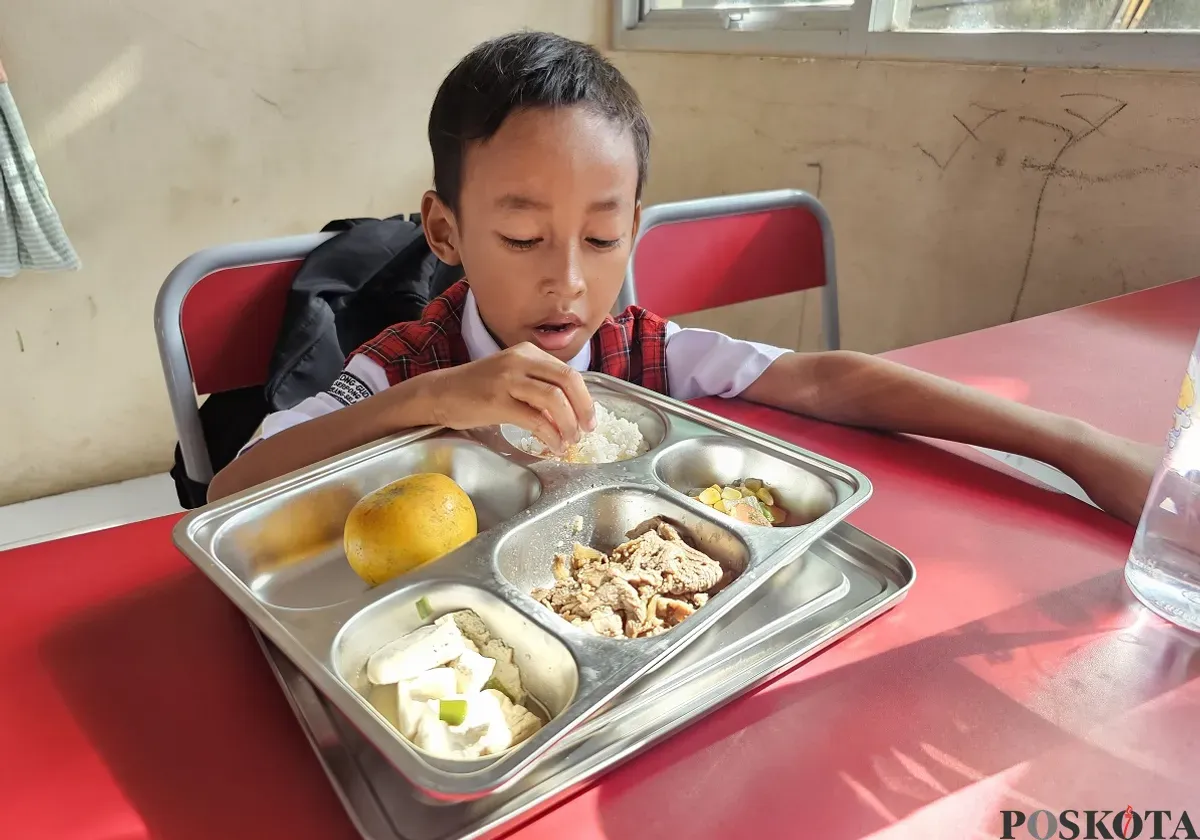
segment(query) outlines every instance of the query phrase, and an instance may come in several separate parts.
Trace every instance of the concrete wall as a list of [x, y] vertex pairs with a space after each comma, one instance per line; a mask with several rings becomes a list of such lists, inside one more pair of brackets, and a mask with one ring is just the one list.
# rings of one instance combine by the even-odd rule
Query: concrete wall
[[[1136, 74], [845, 61], [811, 61], [721, 56], [625, 54], [618, 61], [643, 93], [658, 134], [648, 201], [792, 185], [817, 193], [831, 214], [838, 245], [843, 345], [879, 352], [1034, 315], [1200, 274], [1200, 79], [1191, 74]], [[717, 313], [698, 320], [804, 347], [819, 347], [819, 309], [800, 298], [791, 305], [747, 304], [743, 313]], [[803, 310], [802, 336], [794, 328]]]
[[[165, 470], [175, 441], [150, 324], [154, 294], [170, 268], [190, 252], [215, 243], [314, 230], [330, 218], [412, 210], [430, 178], [424, 131], [427, 108], [440, 77], [474, 42], [527, 25], [599, 41], [606, 37], [607, 0], [444, 0], [436, 5], [363, 0], [349, 6], [306, 0], [78, 3], [72, 0], [6, 1], [0, 50], [48, 184], [86, 268], [77, 274], [21, 275], [0, 284], [0, 503]], [[844, 345], [876, 351], [986, 326], [1200, 273], [1200, 247], [1191, 234], [1200, 198], [1200, 104], [1195, 76], [1049, 72], [925, 65], [644, 54], [615, 56], [646, 99], [657, 134], [649, 201], [792, 185], [818, 193], [833, 215], [840, 264]], [[819, 308], [802, 294], [784, 305], [749, 305], [691, 320], [794, 347], [818, 346]]]

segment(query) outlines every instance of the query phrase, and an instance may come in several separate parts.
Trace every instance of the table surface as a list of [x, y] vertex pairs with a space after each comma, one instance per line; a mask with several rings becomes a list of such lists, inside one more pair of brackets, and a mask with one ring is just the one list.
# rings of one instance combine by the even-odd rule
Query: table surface
[[[512, 834], [522, 840], [771, 837], [999, 837], [1000, 810], [1181, 810], [1189, 805], [1200, 822], [1200, 640], [1152, 617], [1129, 595], [1121, 576], [1132, 530], [1083, 503], [917, 440], [838, 428], [735, 402], [707, 401], [706, 408], [861, 468], [872, 480], [876, 493], [851, 521], [911, 556], [919, 572], [915, 588], [900, 606], [818, 656], [687, 729]], [[168, 517], [0, 553], [0, 583], [8, 601], [0, 625], [0, 837], [77, 840], [355, 837], [240, 614], [170, 545]], [[889, 354], [898, 360], [1151, 442], [1162, 439], [1200, 317], [1200, 279]]]

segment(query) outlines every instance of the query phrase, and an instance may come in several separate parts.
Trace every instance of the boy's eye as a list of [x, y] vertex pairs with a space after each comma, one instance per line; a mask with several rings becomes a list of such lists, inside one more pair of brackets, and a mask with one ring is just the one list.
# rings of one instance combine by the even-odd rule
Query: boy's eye
[[608, 240], [595, 238], [588, 238], [587, 240], [592, 246], [601, 250], [610, 250], [617, 247], [621, 242], [621, 238]]
[[516, 239], [501, 235], [500, 237], [505, 246], [515, 250], [523, 251], [533, 249], [541, 240], [536, 238], [534, 239]]

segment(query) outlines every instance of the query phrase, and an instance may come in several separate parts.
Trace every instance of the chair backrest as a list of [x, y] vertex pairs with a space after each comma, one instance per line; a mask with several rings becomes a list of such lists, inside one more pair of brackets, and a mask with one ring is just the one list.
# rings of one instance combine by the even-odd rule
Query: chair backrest
[[643, 211], [641, 228], [630, 260], [619, 308], [635, 302], [665, 318], [796, 291], [823, 288], [823, 327], [827, 347], [836, 348], [840, 343], [832, 228], [825, 210], [813, 196], [798, 190], [782, 190], [698, 199], [652, 206]]
[[[828, 217], [818, 201], [803, 191], [785, 190], [684, 201], [647, 207], [616, 310], [637, 302], [665, 317], [806, 289], [823, 287], [826, 345], [838, 347], [838, 324], [833, 239]], [[186, 472], [195, 481], [206, 483], [213, 477], [196, 397], [265, 383], [293, 276], [311, 250], [336, 234], [319, 233], [219, 246], [196, 253], [179, 264], [166, 279], [156, 300], [155, 323], [159, 351]]]
[[197, 397], [265, 383], [272, 351], [282, 322], [286, 298], [295, 274], [308, 252], [335, 234], [322, 233], [213, 247], [194, 254], [174, 269], [163, 284], [156, 301], [155, 325], [159, 351], [186, 472], [193, 480], [206, 483], [212, 479], [212, 467], [198, 412]]

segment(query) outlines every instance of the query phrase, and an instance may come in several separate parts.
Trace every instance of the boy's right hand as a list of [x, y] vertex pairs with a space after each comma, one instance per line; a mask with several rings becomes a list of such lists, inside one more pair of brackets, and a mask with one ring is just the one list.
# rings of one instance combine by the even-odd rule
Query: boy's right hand
[[522, 343], [482, 360], [424, 375], [428, 377], [435, 425], [461, 430], [505, 423], [514, 424], [533, 433], [556, 454], [564, 454], [568, 445], [578, 442], [582, 431], [595, 429], [594, 404], [579, 372], [530, 343]]

